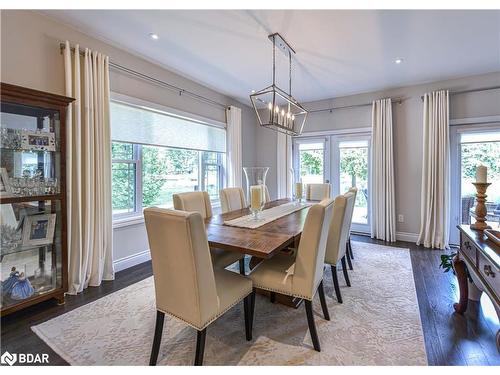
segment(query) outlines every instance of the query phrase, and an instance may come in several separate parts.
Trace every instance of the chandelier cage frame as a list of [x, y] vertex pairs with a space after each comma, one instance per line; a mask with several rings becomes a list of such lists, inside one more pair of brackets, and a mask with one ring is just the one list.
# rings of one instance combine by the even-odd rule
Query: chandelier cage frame
[[[275, 33], [268, 36], [269, 40], [273, 43], [273, 51], [272, 84], [269, 86], [250, 95], [250, 99], [257, 116], [260, 126], [292, 136], [297, 136], [302, 134], [308, 112], [292, 95], [292, 85], [291, 66], [292, 54], [296, 54], [294, 50], [279, 33]], [[276, 85], [276, 47], [288, 57], [289, 63], [289, 90], [287, 92]]]

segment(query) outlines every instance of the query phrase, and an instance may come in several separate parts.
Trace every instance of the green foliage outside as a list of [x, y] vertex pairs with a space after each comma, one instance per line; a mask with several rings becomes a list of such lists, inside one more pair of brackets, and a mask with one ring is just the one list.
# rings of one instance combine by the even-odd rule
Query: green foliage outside
[[[185, 191], [194, 189], [199, 184], [198, 177], [199, 160], [200, 152], [194, 150], [174, 149], [152, 146], [140, 146], [142, 155], [142, 171], [143, 207], [155, 205], [164, 205], [171, 201], [173, 193]], [[134, 211], [135, 187], [135, 176], [134, 147], [130, 144], [112, 142], [112, 149], [113, 166], [112, 175], [112, 186], [113, 212], [129, 212]], [[216, 153], [202, 153], [206, 161], [217, 160]], [[124, 162], [116, 162], [118, 160]]]
[[310, 175], [319, 175], [323, 174], [323, 150], [312, 150], [300, 152], [300, 168], [301, 176]]
[[[120, 210], [133, 211], [134, 205], [134, 194], [133, 194], [135, 182], [135, 165], [132, 163], [114, 163], [112, 167], [112, 205], [113, 211]], [[129, 160], [133, 158], [133, 150], [132, 145], [114, 142], [112, 144], [112, 158], [115, 159]]]
[[368, 154], [367, 156], [368, 149], [363, 147], [364, 148], [350, 148], [342, 149], [342, 153], [340, 169], [340, 173], [345, 173], [351, 177], [351, 185], [356, 187], [356, 179], [358, 178], [363, 181], [367, 181], [368, 175]]
[[171, 149], [149, 146], [142, 146], [142, 151], [143, 187], [143, 207], [160, 204], [165, 204], [165, 202], [159, 202], [158, 199], [162, 193], [162, 190], [167, 181], [169, 175], [189, 175], [193, 173], [193, 169], [198, 165], [198, 151], [185, 150], [179, 149]]
[[475, 181], [476, 170], [477, 166], [481, 164], [486, 166], [488, 169], [488, 181], [493, 183], [488, 189], [488, 201], [500, 203], [500, 142], [487, 142], [483, 143], [478, 143], [462, 144], [461, 148], [462, 170], [462, 196], [475, 195], [475, 189], [471, 182]]

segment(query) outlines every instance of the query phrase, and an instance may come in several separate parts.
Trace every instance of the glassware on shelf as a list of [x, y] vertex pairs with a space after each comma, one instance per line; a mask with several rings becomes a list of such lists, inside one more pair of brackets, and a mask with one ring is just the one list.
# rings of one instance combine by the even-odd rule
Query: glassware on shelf
[[10, 180], [10, 184], [12, 188], [14, 195], [21, 196], [47, 195], [51, 195], [59, 193], [58, 182], [57, 178], [28, 177], [11, 177]]
[[10, 149], [16, 150], [21, 149], [22, 138], [21, 131], [15, 129], [11, 129], [2, 127], [0, 133], [0, 147]]
[[[266, 177], [270, 167], [244, 167], [243, 169], [245, 174], [246, 180], [246, 193], [247, 202], [251, 203], [251, 199], [250, 186], [260, 185], [262, 186], [266, 185]], [[263, 195], [263, 199], [265, 202], [265, 195]]]

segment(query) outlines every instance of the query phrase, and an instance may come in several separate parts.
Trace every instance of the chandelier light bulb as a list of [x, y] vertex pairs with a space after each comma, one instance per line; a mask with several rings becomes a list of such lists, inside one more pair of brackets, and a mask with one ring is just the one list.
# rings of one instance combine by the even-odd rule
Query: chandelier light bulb
[[292, 120], [295, 120], [295, 116], [293, 114], [292, 116]]
[[287, 114], [287, 118], [290, 119], [291, 117], [291, 115], [289, 111]]
[[275, 108], [275, 112], [278, 113], [279, 112], [279, 108], [276, 104]]
[[268, 104], [268, 109], [271, 110], [272, 110], [273, 105], [272, 104], [270, 101]]
[[281, 116], [284, 116], [285, 114], [285, 112], [283, 108], [281, 111]]

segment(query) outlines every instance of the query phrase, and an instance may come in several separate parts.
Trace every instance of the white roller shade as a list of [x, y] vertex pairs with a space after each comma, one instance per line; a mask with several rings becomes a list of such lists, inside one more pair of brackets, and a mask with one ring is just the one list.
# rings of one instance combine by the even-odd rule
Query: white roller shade
[[218, 152], [226, 152], [226, 133], [225, 129], [214, 126], [201, 122], [170, 114], [154, 110], [147, 109], [116, 102], [111, 102], [111, 119], [112, 137], [113, 141], [181, 148]]

